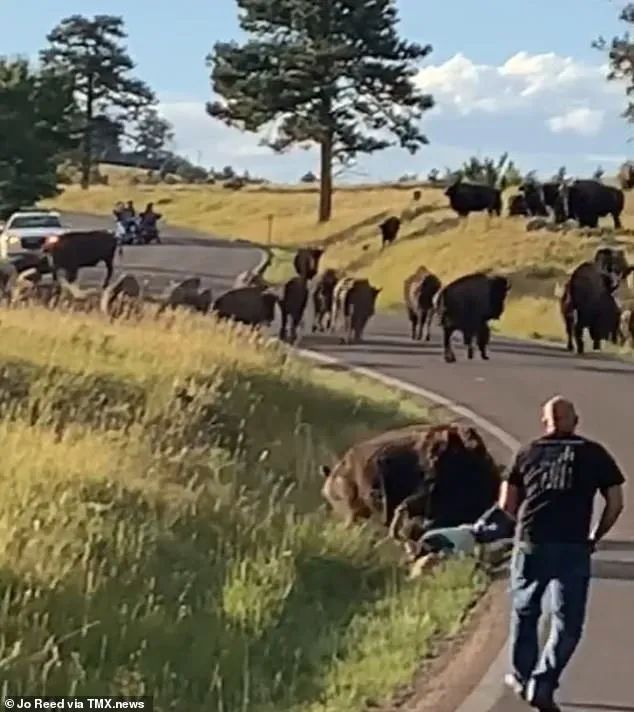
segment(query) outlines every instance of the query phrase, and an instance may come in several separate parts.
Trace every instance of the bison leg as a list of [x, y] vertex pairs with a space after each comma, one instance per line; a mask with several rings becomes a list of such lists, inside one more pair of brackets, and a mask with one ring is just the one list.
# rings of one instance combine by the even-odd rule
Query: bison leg
[[72, 283], [76, 281], [78, 274], [78, 269], [75, 267], [69, 267], [64, 270], [66, 277], [67, 282]]
[[583, 355], [584, 351], [583, 328], [579, 323], [575, 323], [574, 328], [574, 337], [576, 345], [576, 350], [578, 355]]
[[453, 332], [453, 328], [447, 326], [443, 326], [443, 338], [444, 354], [444, 358], [447, 363], [452, 363], [456, 361], [456, 357], [451, 345], [451, 337]]
[[425, 341], [428, 342], [431, 340], [431, 326], [434, 313], [434, 309], [429, 309], [425, 316], [426, 333], [425, 334]]
[[481, 356], [483, 360], [488, 360], [487, 347], [489, 343], [490, 339], [490, 328], [486, 322], [480, 326], [477, 337], [478, 346], [480, 351]]
[[286, 341], [287, 333], [287, 324], [288, 316], [287, 311], [283, 309], [281, 313], [281, 325], [279, 335], [280, 341]]
[[110, 259], [105, 259], [104, 262], [106, 269], [106, 276], [103, 285], [104, 290], [108, 286], [112, 278], [113, 274], [113, 257], [108, 258]]
[[474, 333], [471, 329], [463, 330], [463, 342], [467, 350], [467, 356], [469, 360], [473, 359], [474, 355], [474, 350], [473, 343]]
[[622, 229], [622, 225], [620, 217], [620, 212], [614, 212], [613, 211], [612, 216], [614, 223], [614, 230], [618, 230]]

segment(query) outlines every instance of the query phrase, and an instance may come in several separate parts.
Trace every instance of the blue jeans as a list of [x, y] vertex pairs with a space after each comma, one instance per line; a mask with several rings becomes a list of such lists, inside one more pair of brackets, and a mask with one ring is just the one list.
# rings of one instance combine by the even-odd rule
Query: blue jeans
[[[572, 656], [581, 637], [585, 618], [590, 576], [590, 550], [586, 544], [549, 544], [531, 545], [520, 542], [515, 545], [511, 563], [511, 587], [512, 601], [511, 624], [511, 664], [515, 678], [523, 685], [528, 687], [530, 698], [534, 695], [550, 697], [558, 686], [561, 674]], [[551, 596], [551, 622], [549, 636], [540, 657], [538, 646], [538, 624], [542, 609], [542, 597], [549, 588]]]

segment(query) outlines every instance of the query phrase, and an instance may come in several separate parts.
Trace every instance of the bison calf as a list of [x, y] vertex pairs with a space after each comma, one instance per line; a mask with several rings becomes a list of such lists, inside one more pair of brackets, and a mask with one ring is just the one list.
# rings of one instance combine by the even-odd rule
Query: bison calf
[[382, 237], [382, 248], [393, 243], [397, 238], [401, 225], [401, 221], [398, 217], [392, 216], [379, 225]]
[[304, 278], [299, 276], [291, 279], [284, 286], [282, 298], [280, 302], [281, 316], [281, 325], [279, 337], [284, 342], [287, 338], [287, 329], [288, 323], [290, 320], [290, 340], [293, 344], [298, 340], [297, 331], [302, 321], [308, 299], [308, 281]]
[[364, 330], [370, 318], [374, 315], [376, 299], [382, 289], [373, 287], [367, 279], [344, 278], [336, 285], [333, 302], [333, 312], [331, 329], [336, 330], [341, 315], [344, 321], [344, 335], [342, 339], [343, 343], [361, 342]]
[[[315, 286], [313, 293], [313, 307], [314, 313], [312, 329], [313, 332], [318, 331], [322, 332], [326, 329], [331, 329], [334, 291], [339, 278], [335, 270], [331, 269], [327, 269], [319, 278]], [[324, 326], [324, 319], [328, 320], [325, 328]]]
[[434, 298], [442, 286], [437, 276], [428, 271], [425, 267], [421, 266], [415, 273], [404, 281], [404, 297], [408, 316], [411, 323], [411, 336], [413, 340], [422, 340], [424, 326], [426, 325], [425, 341], [430, 341], [431, 320], [434, 312]]

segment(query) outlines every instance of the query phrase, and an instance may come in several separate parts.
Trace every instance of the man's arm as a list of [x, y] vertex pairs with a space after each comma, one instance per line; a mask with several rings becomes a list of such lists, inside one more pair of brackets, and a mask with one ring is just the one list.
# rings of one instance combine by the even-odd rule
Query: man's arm
[[521, 449], [516, 455], [512, 463], [503, 474], [502, 481], [498, 498], [498, 506], [511, 518], [516, 519], [518, 510], [524, 495], [524, 487], [523, 474], [521, 465], [522, 455]]
[[594, 545], [603, 538], [612, 528], [618, 519], [623, 510], [624, 506], [623, 490], [621, 485], [615, 485], [605, 490], [602, 494], [605, 500], [604, 507], [599, 521], [591, 534], [591, 541]]

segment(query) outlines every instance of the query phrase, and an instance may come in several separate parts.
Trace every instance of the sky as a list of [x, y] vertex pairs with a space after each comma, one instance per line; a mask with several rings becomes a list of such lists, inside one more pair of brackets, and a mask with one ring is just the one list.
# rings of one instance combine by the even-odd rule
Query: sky
[[[507, 150], [523, 172], [534, 170], [547, 175], [566, 165], [569, 175], [590, 175], [600, 164], [609, 174], [632, 152], [628, 140], [634, 131], [620, 116], [626, 105], [624, 86], [606, 81], [606, 56], [590, 46], [600, 34], [609, 39], [627, 29], [617, 18], [624, 3], [617, 0], [532, 0], [525, 2], [502, 0], [453, 0], [431, 3], [421, 0], [398, 0], [401, 35], [410, 40], [432, 45], [434, 50], [422, 64], [416, 79], [419, 86], [433, 95], [437, 105], [425, 114], [422, 124], [430, 143], [415, 155], [394, 148], [360, 160], [352, 180], [394, 179], [406, 173], [424, 176], [433, 168], [456, 167], [473, 155], [496, 157]], [[205, 103], [212, 95], [205, 59], [215, 42], [241, 38], [234, 0], [0, 0], [0, 54], [34, 57], [46, 43], [46, 33], [62, 18], [72, 14], [110, 14], [123, 16], [128, 33], [127, 47], [137, 66], [135, 72], [158, 93], [161, 113], [175, 125], [175, 142], [173, 148], [208, 167], [232, 166], [273, 180], [294, 181], [308, 170], [318, 171], [317, 152], [298, 149], [280, 157], [259, 144], [259, 137], [227, 128], [205, 114]]]

